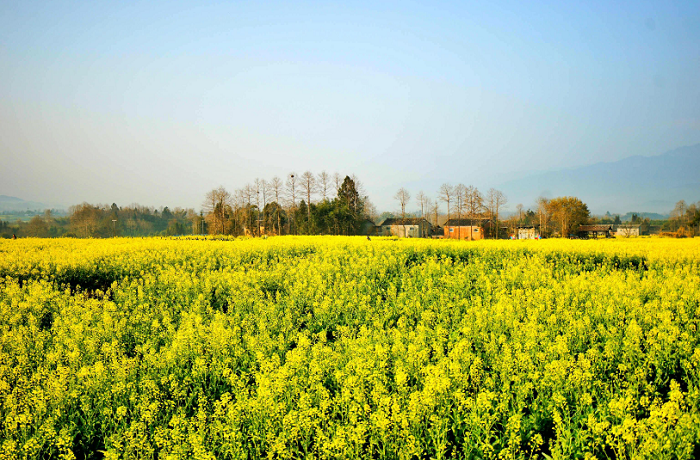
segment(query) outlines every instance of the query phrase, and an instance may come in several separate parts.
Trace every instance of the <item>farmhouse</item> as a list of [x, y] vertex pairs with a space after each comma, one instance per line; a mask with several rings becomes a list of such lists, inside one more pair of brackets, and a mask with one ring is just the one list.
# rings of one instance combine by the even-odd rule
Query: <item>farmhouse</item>
[[640, 230], [641, 224], [618, 224], [614, 230], [615, 236], [627, 237], [636, 236], [640, 236]]
[[405, 237], [426, 238], [431, 236], [431, 224], [424, 218], [387, 218], [380, 225], [380, 234], [388, 236], [389, 235], [401, 237]]
[[472, 219], [448, 219], [444, 225], [444, 237], [448, 238], [464, 240], [479, 240], [484, 238], [485, 234], [483, 224], [483, 219], [479, 218]]
[[612, 225], [605, 224], [601, 225], [581, 225], [577, 231], [577, 235], [581, 238], [611, 237], [612, 233]]
[[364, 235], [376, 235], [379, 233], [378, 228], [372, 220], [368, 219], [365, 219], [359, 224], [360, 230], [359, 234]]
[[536, 239], [539, 233], [536, 226], [521, 226], [517, 228], [516, 235], [518, 239]]

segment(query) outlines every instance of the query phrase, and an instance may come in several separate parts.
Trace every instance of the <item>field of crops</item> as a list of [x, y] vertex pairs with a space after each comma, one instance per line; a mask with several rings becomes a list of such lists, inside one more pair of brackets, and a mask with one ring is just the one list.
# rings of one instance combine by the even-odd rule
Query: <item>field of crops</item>
[[348, 237], [283, 237], [266, 239], [213, 241], [153, 239], [78, 240], [0, 240], [0, 458], [146, 458], [150, 459], [303, 458], [700, 458], [700, 240], [631, 239], [596, 241], [485, 241], [476, 243]]

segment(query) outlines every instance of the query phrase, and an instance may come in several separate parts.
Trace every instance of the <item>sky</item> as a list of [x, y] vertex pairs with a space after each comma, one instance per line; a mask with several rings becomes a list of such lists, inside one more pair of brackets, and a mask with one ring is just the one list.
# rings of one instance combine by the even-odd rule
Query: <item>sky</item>
[[207, 191], [222, 185], [231, 192], [253, 181], [307, 171], [356, 174], [379, 211], [399, 208], [393, 194], [401, 187], [435, 197], [440, 183], [461, 183], [486, 189], [528, 173], [617, 160], [634, 155], [650, 156], [700, 141], [700, 3], [687, 1], [485, 2], [186, 2], [40, 2], [0, 1], [0, 193], [28, 200], [68, 205], [84, 202], [199, 208]]

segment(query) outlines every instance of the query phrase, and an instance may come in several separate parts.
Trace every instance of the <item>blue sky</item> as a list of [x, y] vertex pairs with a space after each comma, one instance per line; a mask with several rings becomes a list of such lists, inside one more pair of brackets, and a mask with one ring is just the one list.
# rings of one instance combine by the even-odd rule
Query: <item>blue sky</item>
[[265, 179], [295, 171], [354, 173], [362, 179], [369, 195], [381, 210], [394, 210], [394, 191], [403, 185], [414, 194], [421, 189], [434, 197], [441, 182], [472, 184], [485, 189], [529, 172], [615, 160], [634, 155], [653, 155], [700, 140], [700, 2], [385, 2], [224, 2], [3, 2], [0, 6], [0, 193], [30, 200], [66, 203], [88, 202], [198, 207], [207, 191], [222, 184], [231, 191], [258, 177]]

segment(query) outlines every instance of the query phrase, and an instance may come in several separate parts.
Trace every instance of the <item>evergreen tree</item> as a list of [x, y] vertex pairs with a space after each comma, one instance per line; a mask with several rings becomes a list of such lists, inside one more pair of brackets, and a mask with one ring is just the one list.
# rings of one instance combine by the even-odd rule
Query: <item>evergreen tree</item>
[[337, 192], [336, 215], [343, 234], [355, 234], [358, 232], [363, 215], [364, 207], [364, 202], [361, 198], [356, 188], [355, 183], [349, 176], [346, 176]]

